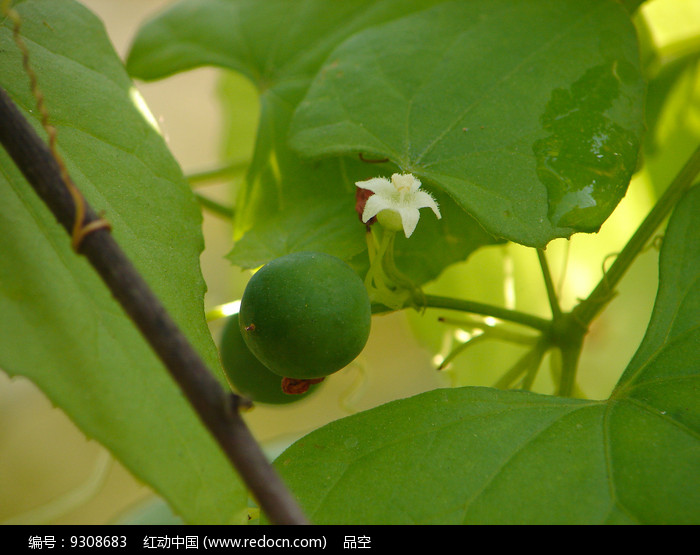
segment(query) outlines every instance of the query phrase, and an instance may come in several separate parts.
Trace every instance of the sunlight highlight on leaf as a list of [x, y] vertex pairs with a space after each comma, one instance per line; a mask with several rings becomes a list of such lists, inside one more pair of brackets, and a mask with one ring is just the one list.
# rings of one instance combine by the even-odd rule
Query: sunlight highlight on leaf
[[133, 85], [129, 90], [129, 97], [137, 110], [158, 134], [162, 135], [162, 131], [140, 92]]

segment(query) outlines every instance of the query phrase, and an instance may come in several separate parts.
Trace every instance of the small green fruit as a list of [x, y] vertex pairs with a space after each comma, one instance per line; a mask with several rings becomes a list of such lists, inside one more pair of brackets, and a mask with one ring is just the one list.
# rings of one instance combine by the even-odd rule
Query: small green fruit
[[241, 332], [246, 343], [255, 356], [273, 372], [281, 376], [297, 379], [313, 379], [329, 375], [348, 365], [363, 349], [368, 339], [371, 323], [371, 305], [363, 280], [343, 261], [328, 254], [312, 252], [301, 252], [287, 255], [271, 261], [252, 276], [241, 299], [240, 316]]
[[316, 389], [318, 385], [312, 385], [307, 392], [299, 394], [287, 394], [282, 391], [282, 378], [265, 367], [250, 351], [245, 343], [241, 334], [238, 314], [234, 314], [228, 318], [221, 335], [220, 346], [221, 361], [228, 381], [233, 390], [257, 403], [278, 404], [286, 404], [297, 401], [306, 397]]

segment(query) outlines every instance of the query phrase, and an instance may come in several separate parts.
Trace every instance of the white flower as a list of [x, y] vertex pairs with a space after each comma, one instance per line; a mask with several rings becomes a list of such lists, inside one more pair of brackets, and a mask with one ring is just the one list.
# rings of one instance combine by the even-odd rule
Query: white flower
[[420, 217], [419, 208], [430, 207], [439, 220], [441, 215], [437, 204], [433, 197], [427, 192], [420, 190], [421, 182], [410, 173], [408, 174], [392, 174], [391, 181], [381, 177], [373, 178], [366, 181], [356, 182], [357, 187], [369, 190], [375, 193], [367, 199], [362, 216], [362, 221], [366, 223], [375, 215], [383, 226], [396, 231], [403, 229], [407, 239], [413, 233]]

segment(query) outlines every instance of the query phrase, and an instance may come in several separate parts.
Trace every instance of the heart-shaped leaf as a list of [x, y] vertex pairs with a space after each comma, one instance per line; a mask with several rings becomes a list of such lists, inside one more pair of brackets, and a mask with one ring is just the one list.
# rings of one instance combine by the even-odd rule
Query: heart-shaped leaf
[[515, 0], [441, 2], [433, 7], [353, 34], [331, 52], [295, 114], [290, 130], [292, 146], [305, 156], [314, 157], [364, 152], [379, 158], [386, 157], [431, 186], [446, 191], [491, 234], [530, 246], [543, 247], [553, 238], [566, 237], [577, 231], [596, 232], [624, 195], [636, 164], [643, 126], [643, 89], [635, 31], [627, 12], [615, 1], [522, 2]]

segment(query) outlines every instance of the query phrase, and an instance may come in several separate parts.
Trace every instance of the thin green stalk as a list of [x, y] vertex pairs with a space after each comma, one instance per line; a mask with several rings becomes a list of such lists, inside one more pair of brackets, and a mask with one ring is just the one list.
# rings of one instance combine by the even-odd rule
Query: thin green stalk
[[468, 328], [477, 329], [481, 331], [490, 338], [523, 345], [530, 345], [536, 340], [536, 336], [528, 335], [511, 331], [503, 328], [503, 325], [492, 325], [475, 319], [455, 318], [442, 317], [437, 320], [443, 323], [464, 329]]
[[386, 250], [386, 255], [383, 259], [384, 270], [387, 276], [396, 284], [401, 287], [408, 289], [416, 289], [412, 282], [404, 273], [400, 271], [396, 265], [394, 255], [394, 249], [396, 232], [392, 231], [384, 230], [385, 237], [388, 233], [388, 246]]
[[237, 162], [187, 175], [185, 177], [192, 187], [196, 187], [205, 183], [205, 182], [218, 180], [236, 175], [247, 168], [249, 164], [249, 160]]
[[700, 171], [700, 147], [698, 147], [638, 228], [590, 295], [575, 308], [572, 313], [581, 326], [587, 328], [612, 297], [616, 286], [636, 257], [642, 250], [682, 196], [691, 186]]
[[377, 245], [374, 241], [374, 235], [370, 233], [367, 235], [370, 263], [370, 267], [367, 275], [365, 279], [365, 285], [369, 291], [375, 291], [392, 293], [386, 284], [387, 280], [383, 267], [383, 260], [390, 241], [390, 235], [384, 234]]
[[561, 376], [557, 395], [564, 397], [570, 397], [573, 393], [575, 386], [575, 379], [577, 371], [579, 357], [582, 349], [583, 339], [583, 333], [574, 337], [570, 338], [570, 341], [565, 343], [558, 348], [561, 354]]
[[[544, 337], [539, 339], [535, 345], [517, 360], [515, 364], [494, 384], [494, 388], [503, 389], [509, 388], [524, 372], [526, 375], [535, 373], [540, 364], [543, 357], [549, 347], [548, 341]], [[528, 380], [531, 384], [534, 374], [532, 379]]]
[[439, 370], [443, 370], [461, 353], [468, 348], [486, 339], [485, 334], [480, 334], [462, 343], [457, 346], [451, 351], [447, 355], [437, 368]]
[[228, 220], [232, 220], [234, 216], [234, 212], [232, 208], [223, 205], [205, 196], [195, 192], [195, 196], [201, 206], [211, 212]]
[[531, 390], [539, 368], [546, 353], [549, 347], [547, 340], [542, 340], [536, 345], [536, 349], [533, 354], [533, 358], [532, 362], [527, 370], [522, 382], [521, 388], [527, 391]]
[[545, 332], [550, 331], [551, 323], [549, 320], [529, 314], [492, 305], [473, 301], [426, 294], [423, 299], [423, 306], [426, 308], [439, 308], [484, 315], [496, 317], [496, 318], [516, 323], [536, 329]]
[[370, 232], [367, 236], [370, 267], [365, 279], [365, 286], [368, 291], [372, 303], [382, 305], [392, 310], [396, 310], [405, 307], [406, 301], [410, 296], [410, 292], [400, 287], [396, 290], [394, 276], [387, 274], [384, 264], [387, 258], [393, 249], [394, 231], [385, 231], [375, 252], [374, 235]]
[[561, 318], [562, 314], [554, 286], [553, 282], [544, 250], [540, 249], [536, 249], [539, 261], [542, 271], [545, 283], [548, 298], [553, 318], [556, 320]]

